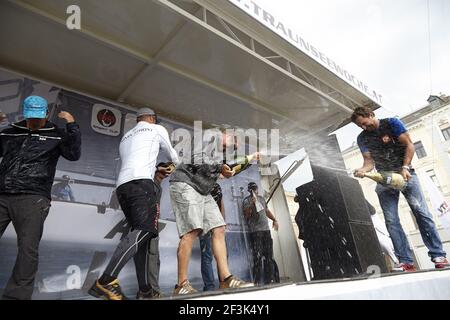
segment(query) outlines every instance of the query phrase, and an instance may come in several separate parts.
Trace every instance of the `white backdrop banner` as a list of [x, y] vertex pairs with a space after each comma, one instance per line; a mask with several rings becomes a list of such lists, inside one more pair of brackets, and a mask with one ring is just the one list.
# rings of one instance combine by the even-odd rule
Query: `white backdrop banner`
[[428, 175], [424, 174], [423, 176], [424, 188], [427, 192], [430, 198], [433, 210], [437, 215], [441, 224], [442, 224], [448, 234], [450, 235], [450, 208], [445, 198], [442, 193], [436, 185]]

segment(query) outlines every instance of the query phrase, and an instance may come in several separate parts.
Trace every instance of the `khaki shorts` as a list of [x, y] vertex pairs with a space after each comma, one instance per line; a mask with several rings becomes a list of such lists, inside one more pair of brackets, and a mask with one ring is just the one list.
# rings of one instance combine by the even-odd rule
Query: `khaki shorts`
[[204, 196], [199, 193], [188, 184], [181, 182], [171, 182], [169, 188], [172, 207], [175, 215], [178, 232], [180, 238], [184, 235], [196, 229], [201, 229], [202, 231], [201, 235], [206, 234], [212, 229], [226, 225], [218, 206], [211, 195]]

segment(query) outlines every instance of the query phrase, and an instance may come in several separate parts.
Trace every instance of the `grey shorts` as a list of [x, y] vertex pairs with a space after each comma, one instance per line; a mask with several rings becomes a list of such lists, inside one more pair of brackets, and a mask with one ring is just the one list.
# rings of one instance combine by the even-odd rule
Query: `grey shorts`
[[184, 235], [196, 229], [201, 229], [202, 231], [201, 235], [207, 233], [212, 229], [226, 225], [218, 206], [210, 194], [206, 196], [200, 194], [189, 185], [182, 182], [171, 182], [169, 188], [172, 207], [175, 215], [178, 232], [180, 238]]

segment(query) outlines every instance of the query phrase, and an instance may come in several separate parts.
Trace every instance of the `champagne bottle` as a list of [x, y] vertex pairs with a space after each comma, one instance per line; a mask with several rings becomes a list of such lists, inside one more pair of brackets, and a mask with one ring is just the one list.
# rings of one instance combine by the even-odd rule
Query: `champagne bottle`
[[389, 187], [398, 190], [402, 190], [406, 187], [407, 183], [404, 179], [403, 176], [397, 173], [391, 172], [377, 172], [373, 173], [365, 173], [365, 177], [369, 178], [387, 187]]
[[238, 157], [234, 162], [230, 163], [229, 164], [230, 168], [235, 171], [235, 174], [237, 174], [245, 168], [249, 163], [248, 156], [243, 156], [245, 157]]

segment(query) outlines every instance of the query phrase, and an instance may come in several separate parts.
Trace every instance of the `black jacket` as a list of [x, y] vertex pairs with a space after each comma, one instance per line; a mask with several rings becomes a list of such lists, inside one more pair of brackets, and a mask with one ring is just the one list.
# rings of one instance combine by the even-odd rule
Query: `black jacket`
[[[206, 195], [211, 194], [217, 202], [219, 198], [218, 192], [220, 192], [220, 201], [222, 197], [221, 187], [216, 183], [221, 173], [223, 167], [226, 163], [232, 170], [239, 162], [237, 161], [231, 164], [228, 164], [224, 161], [221, 163], [207, 156], [208, 155], [203, 152], [192, 155], [191, 164], [180, 164], [171, 176], [170, 182], [183, 182], [188, 184], [201, 194]], [[245, 170], [252, 165], [245, 160], [245, 165], [243, 162], [239, 173]]]
[[49, 121], [43, 128], [37, 131], [30, 131], [26, 126], [26, 120], [14, 124], [0, 132], [0, 154], [3, 158], [0, 164], [0, 194], [33, 194], [42, 195], [51, 199], [51, 190], [59, 157], [62, 156], [68, 160], [75, 161], [79, 159], [81, 155], [81, 136], [78, 124], [74, 123], [67, 124], [67, 130], [61, 129]]
[[187, 164], [181, 163], [177, 168], [171, 176], [170, 182], [183, 182], [188, 184], [198, 192], [203, 195], [208, 195], [213, 189], [220, 174], [222, 170], [223, 164], [214, 163], [192, 164]]

